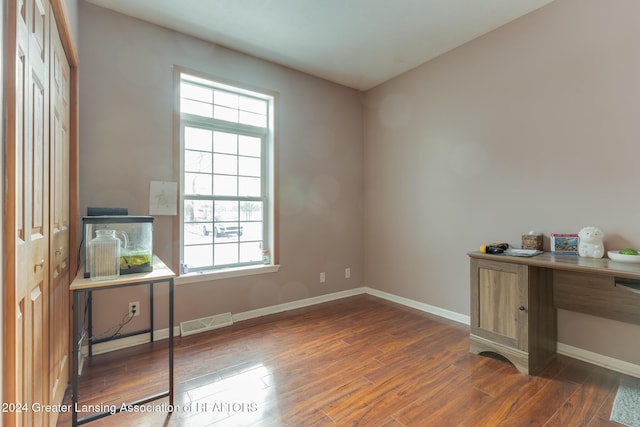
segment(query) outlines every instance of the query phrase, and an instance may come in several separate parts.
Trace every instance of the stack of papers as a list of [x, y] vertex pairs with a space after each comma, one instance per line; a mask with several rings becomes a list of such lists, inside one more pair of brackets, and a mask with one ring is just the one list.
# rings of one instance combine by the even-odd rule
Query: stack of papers
[[525, 257], [529, 257], [544, 253], [543, 252], [543, 251], [531, 249], [519, 249], [509, 248], [500, 255], [510, 256]]

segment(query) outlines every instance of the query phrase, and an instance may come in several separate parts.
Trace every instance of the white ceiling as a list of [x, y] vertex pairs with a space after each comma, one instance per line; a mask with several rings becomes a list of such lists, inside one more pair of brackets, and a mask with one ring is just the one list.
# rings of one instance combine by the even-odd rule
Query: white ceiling
[[91, 3], [279, 64], [356, 89], [367, 90], [448, 51], [549, 3], [554, 0], [84, 0]]

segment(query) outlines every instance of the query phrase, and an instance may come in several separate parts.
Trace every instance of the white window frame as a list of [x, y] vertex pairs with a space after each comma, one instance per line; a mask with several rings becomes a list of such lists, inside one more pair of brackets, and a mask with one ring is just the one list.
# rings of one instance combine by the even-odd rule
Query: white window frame
[[[277, 107], [277, 94], [269, 91], [250, 88], [245, 85], [227, 81], [202, 73], [176, 66], [174, 70], [174, 159], [178, 185], [179, 191], [179, 204], [177, 217], [174, 221], [174, 265], [179, 274], [175, 284], [182, 284], [273, 272], [278, 271], [277, 216], [276, 212], [277, 200], [276, 184], [277, 178], [277, 153], [275, 119]], [[200, 196], [194, 197], [185, 197], [184, 190], [185, 181], [184, 160], [185, 150], [183, 136], [183, 130], [185, 126], [205, 127], [211, 129], [238, 131], [262, 138], [263, 146], [262, 169], [264, 173], [261, 183], [264, 201], [263, 210], [263, 248], [268, 249], [270, 254], [268, 263], [242, 264], [190, 272], [182, 266], [184, 243], [183, 235], [184, 231], [185, 200], [204, 199]], [[262, 99], [268, 102], [268, 123], [266, 129], [248, 125], [234, 124], [220, 120], [198, 116], [181, 112], [180, 86], [183, 74], [205, 80], [210, 87]], [[213, 196], [207, 200], [216, 200]], [[239, 200], [243, 198], [233, 198]]]

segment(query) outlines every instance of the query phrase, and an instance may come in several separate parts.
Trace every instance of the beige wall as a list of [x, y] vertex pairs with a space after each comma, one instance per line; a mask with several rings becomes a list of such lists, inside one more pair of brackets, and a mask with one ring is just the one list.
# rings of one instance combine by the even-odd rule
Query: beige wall
[[77, 50], [78, 42], [78, 0], [64, 0], [65, 6], [74, 44]]
[[[500, 240], [520, 245], [521, 235], [533, 229], [545, 233], [578, 231], [582, 226], [595, 225], [606, 231], [606, 249], [640, 248], [638, 158], [640, 154], [640, 98], [638, 41], [640, 37], [640, 3], [634, 0], [557, 0], [549, 5], [446, 54], [368, 92], [365, 99], [365, 285], [463, 314], [469, 314], [469, 264], [466, 252], [476, 250], [483, 243]], [[559, 312], [559, 342], [640, 365], [640, 340], [640, 327], [568, 312]]]
[[[88, 206], [127, 206], [131, 214], [148, 215], [149, 182], [153, 180], [172, 180], [172, 107], [173, 103], [172, 68], [174, 64], [279, 93], [280, 110], [278, 115], [279, 147], [280, 272], [276, 273], [197, 284], [179, 285], [176, 289], [176, 322], [230, 311], [236, 313], [358, 287], [363, 283], [362, 215], [363, 139], [361, 98], [359, 92], [115, 13], [80, 1], [79, 8], [79, 55], [81, 59], [80, 88], [80, 204], [83, 215]], [[111, 327], [128, 311], [128, 301], [140, 301], [142, 312], [148, 314], [148, 304], [143, 289], [98, 294], [95, 298], [95, 333]], [[170, 217], [156, 217], [154, 225], [154, 248], [161, 258], [168, 260], [172, 257]], [[345, 267], [352, 267], [352, 279], [344, 279]], [[319, 272], [326, 272], [327, 284], [319, 284]], [[166, 327], [166, 316], [155, 327]], [[162, 299], [164, 285], [156, 291]], [[143, 313], [135, 322], [146, 319]]]

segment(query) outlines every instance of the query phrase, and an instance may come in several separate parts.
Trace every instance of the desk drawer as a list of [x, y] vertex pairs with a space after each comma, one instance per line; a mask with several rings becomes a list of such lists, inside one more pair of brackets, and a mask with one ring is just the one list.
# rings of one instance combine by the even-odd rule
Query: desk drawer
[[589, 274], [557, 270], [553, 271], [554, 304], [556, 308], [579, 312], [631, 323], [640, 324], [640, 294], [632, 291], [622, 286], [616, 285], [616, 280], [614, 276]]

